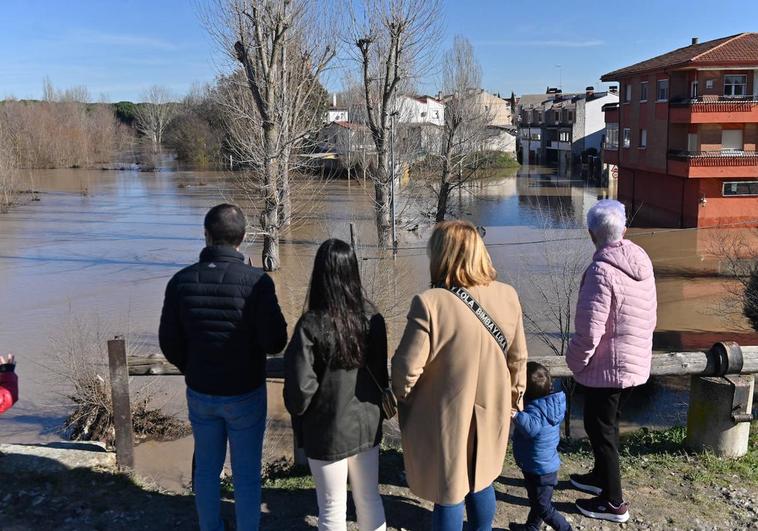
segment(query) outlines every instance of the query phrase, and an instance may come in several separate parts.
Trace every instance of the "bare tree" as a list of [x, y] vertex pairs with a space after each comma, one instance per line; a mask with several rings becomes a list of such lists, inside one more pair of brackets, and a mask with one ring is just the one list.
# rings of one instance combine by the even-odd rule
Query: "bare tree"
[[16, 192], [16, 157], [15, 150], [9, 132], [0, 119], [0, 212], [5, 212], [13, 204]]
[[719, 316], [731, 328], [749, 330], [752, 326], [745, 310], [755, 304], [755, 289], [752, 284], [758, 262], [758, 230], [749, 228], [733, 228], [727, 229], [710, 230], [707, 234], [707, 242], [708, 254], [718, 259], [718, 273], [722, 279], [722, 296], [714, 301], [707, 311]]
[[366, 123], [370, 130], [376, 149], [376, 164], [370, 168], [369, 174], [374, 184], [377, 233], [380, 246], [386, 247], [390, 238], [390, 194], [394, 172], [390, 165], [390, 138], [391, 116], [397, 109], [396, 97], [399, 92], [408, 90], [414, 79], [432, 66], [435, 55], [435, 47], [440, 31], [440, 18], [441, 6], [439, 0], [363, 0], [360, 13], [352, 12], [352, 32], [350, 38], [351, 50], [359, 66], [366, 111]]
[[138, 131], [150, 139], [154, 150], [159, 149], [162, 144], [164, 133], [169, 125], [179, 112], [179, 107], [170, 91], [164, 87], [153, 85], [142, 94], [141, 99], [144, 101], [136, 106], [135, 115], [135, 123]]
[[[525, 325], [528, 331], [547, 347], [548, 351], [555, 355], [564, 356], [569, 345], [582, 275], [592, 255], [592, 246], [585, 230], [575, 221], [567, 207], [561, 204], [544, 207], [539, 201], [551, 198], [537, 196], [535, 205], [542, 228], [542, 240], [538, 252], [514, 281], [522, 298]], [[567, 398], [567, 412], [564, 424], [565, 438], [571, 438], [571, 417], [575, 384], [573, 378], [564, 378], [563, 383]]]
[[[213, 10], [205, 14], [206, 26], [225, 52], [241, 65], [246, 92], [239, 91], [240, 86], [232, 76], [231, 97], [223, 103], [231, 134], [232, 147], [240, 163], [252, 170], [246, 174], [246, 189], [258, 189], [263, 204], [260, 220], [263, 242], [262, 261], [265, 269], [271, 271], [279, 268], [279, 230], [291, 222], [290, 172], [308, 139], [322, 123], [325, 106], [325, 92], [319, 80], [335, 55], [334, 32], [327, 29], [330, 3], [313, 0], [217, 0]], [[260, 124], [260, 130], [244, 130], [250, 124]]]
[[452, 48], [445, 53], [442, 66], [445, 111], [444, 116], [444, 126], [435, 139], [439, 144], [429, 151], [433, 160], [437, 163], [438, 178], [432, 187], [437, 199], [435, 222], [444, 221], [447, 212], [449, 195], [474, 175], [478, 166], [477, 162], [483, 160], [480, 155], [488, 135], [487, 128], [492, 119], [492, 112], [479, 101], [479, 95], [481, 83], [481, 68], [474, 56], [474, 51], [469, 41], [464, 37], [456, 36]]

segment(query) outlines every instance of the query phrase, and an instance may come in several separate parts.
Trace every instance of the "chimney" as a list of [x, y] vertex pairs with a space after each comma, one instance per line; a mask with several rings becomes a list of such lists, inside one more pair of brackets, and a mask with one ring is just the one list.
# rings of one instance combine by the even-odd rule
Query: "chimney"
[[586, 92], [586, 98], [588, 98], [588, 99], [594, 96], [594, 88], [593, 86], [589, 86], [585, 88]]
[[335, 108], [337, 107], [337, 94], [335, 93], [334, 92], [333, 97], [332, 107]]
[[618, 94], [618, 87], [616, 86], [610, 86], [609, 88], [609, 92], [612, 94]]
[[699, 38], [697, 37], [692, 37], [691, 41], [691, 45], [694, 45], [699, 44]]

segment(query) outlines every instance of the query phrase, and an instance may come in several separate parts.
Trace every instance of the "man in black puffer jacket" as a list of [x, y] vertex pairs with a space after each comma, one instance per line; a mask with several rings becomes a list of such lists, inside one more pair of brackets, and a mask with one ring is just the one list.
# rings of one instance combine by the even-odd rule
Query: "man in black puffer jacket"
[[286, 323], [278, 303], [272, 279], [261, 270], [248, 265], [238, 249], [244, 238], [246, 225], [245, 216], [236, 205], [223, 204], [210, 209], [205, 218], [206, 246], [201, 253], [199, 262], [180, 271], [168, 282], [159, 330], [160, 345], [165, 357], [185, 374], [189, 415], [195, 441], [195, 465], [193, 480], [200, 526], [204, 530], [224, 530], [220, 512], [219, 478], [225, 460], [227, 439], [231, 450], [237, 530], [255, 530], [259, 529], [261, 489], [260, 476], [262, 447], [266, 421], [266, 354], [279, 352], [287, 345]]

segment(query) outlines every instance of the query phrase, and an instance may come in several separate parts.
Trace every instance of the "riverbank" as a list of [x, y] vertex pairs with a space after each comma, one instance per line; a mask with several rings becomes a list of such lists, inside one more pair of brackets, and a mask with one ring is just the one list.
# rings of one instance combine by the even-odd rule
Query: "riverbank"
[[[195, 529], [194, 501], [189, 491], [171, 492], [162, 490], [140, 478], [117, 473], [109, 465], [71, 469], [52, 456], [28, 450], [19, 455], [13, 447], [4, 446], [0, 458], [0, 477], [14, 479], [0, 482], [0, 516], [4, 530], [18, 531], [39, 528], [67, 530], [82, 529]], [[636, 530], [721, 530], [758, 529], [758, 421], [753, 421], [749, 454], [740, 460], [720, 459], [708, 454], [690, 454], [683, 449], [684, 429], [676, 428], [660, 432], [639, 430], [623, 437], [622, 468], [626, 496], [631, 503], [631, 519], [622, 528]], [[276, 462], [266, 466], [263, 493], [263, 529], [314, 529], [318, 520], [315, 493], [310, 475], [303, 469], [293, 469], [287, 462]], [[428, 529], [431, 521], [431, 505], [414, 497], [405, 486], [401, 451], [385, 447], [381, 455], [380, 476], [381, 488], [390, 530]], [[568, 474], [587, 470], [591, 463], [591, 455], [586, 440], [562, 445], [563, 464], [555, 497], [557, 508], [570, 518], [575, 529], [617, 529], [615, 525], [591, 521], [577, 514], [572, 502], [581, 494], [569, 488]], [[509, 529], [510, 524], [525, 521], [528, 505], [520, 474], [509, 453], [501, 477], [495, 482], [498, 504], [495, 529]], [[349, 529], [356, 529], [354, 508], [348, 509]], [[233, 509], [231, 501], [224, 503], [224, 514], [231, 516]]]

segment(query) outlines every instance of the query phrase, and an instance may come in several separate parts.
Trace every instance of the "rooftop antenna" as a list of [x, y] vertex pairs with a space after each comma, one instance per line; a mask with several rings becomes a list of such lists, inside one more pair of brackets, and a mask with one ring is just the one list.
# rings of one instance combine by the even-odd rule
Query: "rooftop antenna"
[[559, 69], [559, 82], [558, 86], [561, 90], [562, 92], [562, 65], [560, 64], [555, 65], [555, 67]]

